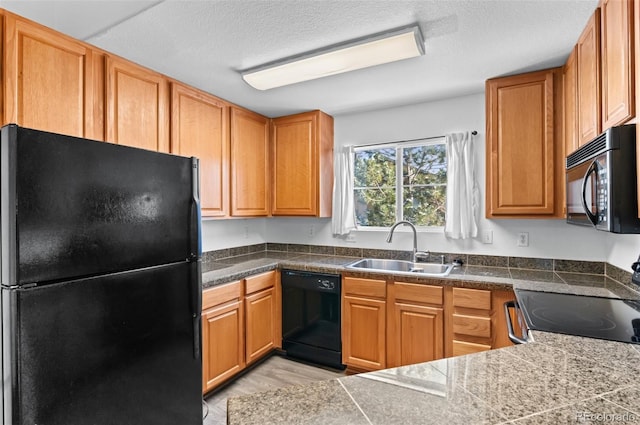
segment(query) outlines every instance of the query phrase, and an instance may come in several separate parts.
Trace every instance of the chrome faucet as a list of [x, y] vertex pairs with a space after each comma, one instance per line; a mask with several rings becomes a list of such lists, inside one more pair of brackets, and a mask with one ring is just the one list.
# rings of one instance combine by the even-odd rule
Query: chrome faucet
[[422, 257], [429, 256], [429, 252], [422, 252], [417, 250], [417, 232], [416, 228], [413, 224], [406, 220], [402, 220], [395, 223], [391, 228], [388, 234], [386, 241], [387, 243], [391, 243], [392, 241], [393, 234], [396, 228], [397, 227], [402, 224], [408, 226], [412, 229], [413, 233], [413, 241], [412, 262], [417, 262], [419, 256]]

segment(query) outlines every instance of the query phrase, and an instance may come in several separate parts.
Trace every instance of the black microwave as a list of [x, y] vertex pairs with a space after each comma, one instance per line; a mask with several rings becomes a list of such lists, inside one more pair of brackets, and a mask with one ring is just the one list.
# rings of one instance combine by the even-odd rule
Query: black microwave
[[566, 160], [566, 179], [567, 223], [596, 227], [596, 229], [615, 233], [640, 233], [640, 220], [638, 216], [636, 173], [636, 134], [635, 125], [624, 125], [610, 128], [599, 136], [568, 156]]

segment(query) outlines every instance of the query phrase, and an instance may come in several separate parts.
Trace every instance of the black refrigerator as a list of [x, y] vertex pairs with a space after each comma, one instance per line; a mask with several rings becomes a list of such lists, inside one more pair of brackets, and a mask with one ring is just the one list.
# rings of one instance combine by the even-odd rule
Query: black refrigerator
[[2, 339], [2, 406], [4, 425], [81, 425], [130, 424], [179, 425], [202, 424], [201, 310], [200, 225], [198, 194], [198, 160], [44, 132], [8, 125], [0, 130], [0, 252]]

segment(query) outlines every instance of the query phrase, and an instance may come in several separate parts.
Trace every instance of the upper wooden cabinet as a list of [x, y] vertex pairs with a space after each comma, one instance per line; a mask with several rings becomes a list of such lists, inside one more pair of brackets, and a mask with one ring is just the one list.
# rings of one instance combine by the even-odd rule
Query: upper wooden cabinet
[[563, 71], [564, 97], [564, 127], [565, 155], [568, 155], [576, 150], [579, 146], [577, 128], [577, 80], [578, 76], [577, 69], [577, 48], [574, 48], [565, 65]]
[[226, 102], [197, 90], [178, 83], [173, 83], [171, 99], [171, 152], [183, 156], [193, 156], [200, 159], [200, 203], [203, 216], [221, 217], [228, 215], [229, 159], [229, 107]]
[[333, 158], [333, 118], [319, 110], [305, 113], [273, 119], [272, 124], [272, 191], [272, 215], [330, 217], [332, 212]]
[[94, 138], [93, 127], [93, 71], [92, 50], [82, 43], [6, 12], [4, 27], [4, 110], [3, 123], [14, 123], [27, 127], [79, 137]]
[[236, 216], [267, 216], [269, 212], [269, 189], [270, 185], [269, 170], [269, 120], [264, 116], [239, 108], [231, 107], [231, 215]]
[[557, 124], [562, 122], [562, 73], [560, 68], [488, 80], [486, 84], [487, 118], [487, 163], [486, 182], [487, 190], [486, 213], [487, 218], [528, 217], [559, 217], [563, 215], [564, 195], [564, 145], [562, 141], [562, 126]]
[[602, 85], [602, 130], [624, 123], [633, 117], [635, 112], [634, 100], [633, 19], [633, 0], [602, 0], [601, 6]]
[[590, 18], [577, 43], [578, 82], [577, 86], [578, 96], [578, 142], [580, 146], [590, 141], [601, 133], [601, 106], [600, 41], [600, 9], [598, 8]]
[[129, 146], [162, 152], [169, 152], [169, 122], [168, 107], [169, 101], [167, 80], [161, 75], [127, 61], [114, 57], [109, 56], [106, 60], [106, 91], [107, 95], [106, 122], [106, 141]]

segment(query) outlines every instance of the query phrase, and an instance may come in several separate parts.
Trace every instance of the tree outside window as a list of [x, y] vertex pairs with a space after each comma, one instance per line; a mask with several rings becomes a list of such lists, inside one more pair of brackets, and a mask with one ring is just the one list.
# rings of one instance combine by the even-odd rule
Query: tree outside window
[[431, 140], [418, 143], [355, 148], [354, 157], [354, 190], [356, 219], [359, 227], [388, 227], [400, 220], [407, 220], [418, 226], [444, 226], [445, 220], [447, 168], [446, 157], [446, 147], [443, 139]]

